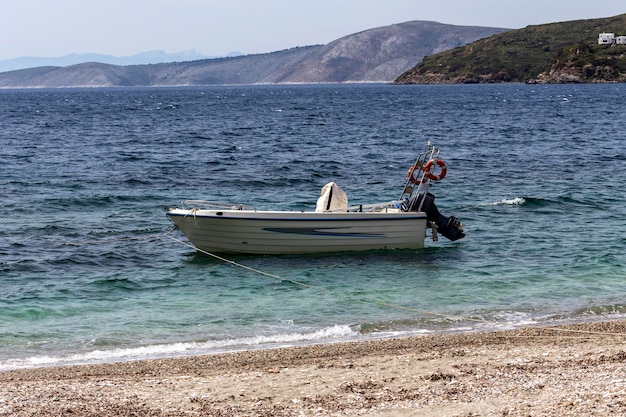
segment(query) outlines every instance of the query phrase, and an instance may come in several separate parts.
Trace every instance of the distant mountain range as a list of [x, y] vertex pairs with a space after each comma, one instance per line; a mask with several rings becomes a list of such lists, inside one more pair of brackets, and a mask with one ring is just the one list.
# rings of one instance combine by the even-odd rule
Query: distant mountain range
[[[207, 59], [197, 59], [195, 51], [187, 51], [174, 57], [160, 51], [124, 58], [104, 59], [102, 55], [87, 56], [89, 62], [40, 66], [0, 73], [0, 88], [98, 87], [131, 86], [171, 86], [249, 84], [308, 83], [383, 82], [390, 82], [420, 62], [424, 57], [464, 45], [509, 30], [501, 28], [450, 25], [427, 21], [412, 21], [376, 28], [343, 37], [325, 45], [304, 46], [271, 53]], [[149, 64], [136, 65], [132, 60], [150, 58]], [[157, 63], [167, 58], [180, 62]], [[73, 60], [81, 56], [69, 55]]]
[[[221, 58], [221, 56], [209, 56], [203, 55], [192, 49], [174, 53], [167, 53], [161, 50], [150, 51], [144, 52], [130, 56], [118, 57], [110, 55], [91, 53], [84, 53], [80, 54], [76, 53], [60, 57], [22, 57], [4, 60], [0, 60], [0, 73], [9, 71], [46, 66], [54, 66], [61, 67], [89, 62], [96, 62], [114, 65], [134, 65], [151, 64], [204, 59]], [[226, 57], [240, 56], [244, 54], [239, 52], [230, 52]]]

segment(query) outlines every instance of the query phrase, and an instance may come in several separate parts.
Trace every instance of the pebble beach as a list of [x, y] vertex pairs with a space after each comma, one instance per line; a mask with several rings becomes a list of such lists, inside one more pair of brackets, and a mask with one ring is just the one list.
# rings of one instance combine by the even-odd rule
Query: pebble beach
[[104, 364], [24, 369], [0, 372], [0, 416], [24, 417], [29, 416], [355, 416], [614, 416], [626, 416], [626, 320], [480, 333], [435, 335], [247, 351], [201, 356]]

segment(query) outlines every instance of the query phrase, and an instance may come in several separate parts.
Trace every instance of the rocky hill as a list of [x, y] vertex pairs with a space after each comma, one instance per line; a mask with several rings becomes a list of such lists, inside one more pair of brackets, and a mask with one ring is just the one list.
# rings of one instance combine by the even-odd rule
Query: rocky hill
[[252, 84], [374, 82], [390, 82], [422, 60], [424, 56], [434, 54], [470, 43], [509, 30], [501, 28], [457, 26], [425, 21], [413, 21], [364, 31], [341, 38], [326, 45], [299, 47], [272, 53], [159, 64], [121, 66], [99, 63], [86, 63], [62, 67], [41, 67], [0, 73], [0, 88], [94, 87], [129, 86], [174, 86], [197, 85]]
[[562, 49], [548, 69], [540, 73], [535, 79], [528, 80], [532, 83], [588, 83], [611, 82], [626, 82], [626, 45], [603, 46], [599, 45], [578, 44], [573, 46]]
[[458, 48], [427, 57], [419, 64], [399, 77], [394, 83], [399, 84], [468, 83], [509, 82], [613, 82], [626, 80], [626, 65], [623, 45], [607, 46], [598, 44], [598, 35], [602, 32], [609, 32], [618, 35], [626, 34], [626, 14], [608, 18], [581, 20], [532, 26], [495, 35]]

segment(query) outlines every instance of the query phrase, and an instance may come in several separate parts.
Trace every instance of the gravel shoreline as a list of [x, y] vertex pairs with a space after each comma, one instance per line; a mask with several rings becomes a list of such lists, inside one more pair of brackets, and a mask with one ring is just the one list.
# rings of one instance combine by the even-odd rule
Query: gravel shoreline
[[545, 328], [526, 328], [509, 331], [448, 335], [436, 335], [228, 353], [224, 354], [107, 364], [27, 369], [0, 372], [0, 416], [168, 416], [460, 416], [626, 416], [626, 321], [612, 321]]

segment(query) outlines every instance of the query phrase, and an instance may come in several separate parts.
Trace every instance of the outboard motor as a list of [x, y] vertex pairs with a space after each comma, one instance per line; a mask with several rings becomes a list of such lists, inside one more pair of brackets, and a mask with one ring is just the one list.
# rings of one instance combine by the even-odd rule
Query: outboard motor
[[438, 232], [448, 239], [454, 241], [463, 238], [465, 235], [462, 230], [462, 225], [458, 219], [454, 216], [446, 217], [439, 212], [434, 202], [435, 196], [430, 193], [415, 195], [403, 204], [403, 210], [413, 212], [421, 211], [426, 213], [428, 221], [436, 223]]

